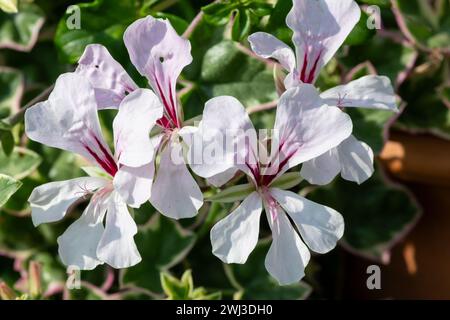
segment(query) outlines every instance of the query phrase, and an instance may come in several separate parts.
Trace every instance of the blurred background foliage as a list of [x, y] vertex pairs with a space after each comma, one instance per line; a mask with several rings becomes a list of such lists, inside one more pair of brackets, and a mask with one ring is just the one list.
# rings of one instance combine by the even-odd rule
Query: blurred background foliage
[[[201, 115], [205, 101], [217, 95], [233, 95], [248, 108], [256, 127], [271, 128], [274, 120], [273, 108], [278, 97], [274, 80], [279, 74], [273, 62], [256, 59], [249, 50], [247, 35], [260, 30], [272, 33], [290, 45], [292, 32], [285, 25], [285, 18], [292, 5], [290, 0], [232, 0], [214, 1], [164, 0], [97, 0], [84, 2], [64, 0], [0, 0], [0, 292], [2, 298], [91, 299], [294, 299], [339, 297], [342, 283], [342, 253], [346, 251], [380, 262], [386, 262], [386, 255], [420, 217], [420, 209], [404, 187], [389, 182], [380, 166], [372, 178], [360, 186], [344, 181], [339, 177], [329, 186], [319, 188], [303, 182], [293, 190], [340, 211], [345, 216], [346, 230], [340, 247], [324, 257], [312, 257], [305, 280], [291, 286], [279, 287], [264, 269], [264, 258], [270, 243], [270, 234], [267, 224], [262, 223], [261, 241], [245, 265], [225, 265], [212, 255], [209, 234], [210, 228], [233, 208], [233, 203], [205, 203], [197, 217], [177, 222], [161, 216], [148, 204], [133, 212], [140, 229], [135, 239], [144, 261], [134, 267], [118, 271], [105, 266], [81, 273], [81, 289], [68, 290], [65, 285], [68, 275], [58, 257], [56, 239], [80, 213], [81, 204], [61, 222], [33, 228], [27, 198], [34, 187], [43, 183], [82, 176], [83, 160], [71, 154], [30, 142], [24, 134], [21, 108], [33, 103], [33, 98], [45, 95], [59, 74], [73, 70], [86, 45], [97, 42], [105, 45], [142, 87], [147, 84], [132, 67], [122, 40], [123, 30], [136, 19], [148, 15], [169, 19], [180, 34], [187, 30], [192, 45], [193, 63], [185, 69], [179, 82], [179, 94], [186, 120]], [[377, 155], [381, 152], [390, 128], [435, 134], [446, 139], [450, 138], [450, 0], [358, 0], [365, 14], [337, 55], [321, 74], [317, 85], [323, 90], [364, 75], [376, 73], [388, 76], [395, 86], [402, 112], [399, 116], [383, 111], [356, 109], [349, 111], [354, 123], [355, 136], [369, 144]], [[101, 117], [106, 137], [111, 137], [111, 122], [115, 111], [101, 111]], [[374, 10], [381, 14], [381, 30], [366, 28]], [[80, 29], [73, 29], [75, 15], [79, 13]], [[208, 193], [218, 192], [199, 181]]]

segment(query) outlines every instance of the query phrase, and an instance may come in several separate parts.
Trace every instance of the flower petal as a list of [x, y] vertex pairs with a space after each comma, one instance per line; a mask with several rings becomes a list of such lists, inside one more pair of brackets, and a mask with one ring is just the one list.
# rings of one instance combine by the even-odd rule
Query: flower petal
[[309, 0], [297, 0], [293, 2], [293, 6], [286, 19], [287, 26], [294, 31], [293, 40], [296, 47], [297, 63], [297, 68], [301, 82], [312, 83], [316, 80], [321, 68], [330, 60], [347, 37], [360, 18], [361, 12], [359, 7], [354, 0], [317, 0], [313, 1]]
[[154, 174], [154, 164], [152, 161], [151, 163], [140, 167], [131, 167], [123, 166], [119, 169], [114, 178], [114, 188], [120, 195], [125, 202], [131, 207], [138, 208], [140, 205], [149, 200], [150, 197]]
[[340, 173], [341, 169], [338, 153], [336, 148], [334, 148], [315, 158], [305, 162], [302, 165], [300, 175], [305, 179], [311, 184], [318, 185], [327, 185]]
[[156, 146], [154, 146], [150, 138], [150, 132], [158, 119], [162, 117], [163, 108], [157, 96], [150, 89], [138, 89], [126, 97], [120, 105], [118, 114], [115, 118], [113, 123], [115, 147], [116, 156], [120, 164], [132, 167], [139, 167], [149, 163], [153, 160]]
[[97, 102], [99, 109], [112, 108], [118, 108], [122, 100], [130, 93], [139, 88], [137, 85], [123, 68], [111, 55], [105, 47], [99, 44], [91, 44], [86, 47], [82, 56], [78, 62], [78, 66], [75, 72], [88, 79], [94, 88]]
[[220, 173], [207, 179], [208, 183], [216, 187], [220, 187], [222, 186], [233, 178], [236, 174], [238, 169], [234, 168], [232, 168], [227, 170], [222, 173]]
[[289, 215], [296, 225], [303, 239], [310, 249], [318, 253], [325, 253], [330, 251], [336, 246], [337, 242], [342, 236], [344, 232], [344, 221], [342, 216], [336, 211], [328, 207], [318, 204], [289, 191], [284, 191], [273, 187], [270, 192], [277, 201]]
[[103, 220], [107, 207], [108, 196], [97, 199], [92, 198], [88, 205], [80, 218], [70, 225], [64, 233], [57, 240], [59, 246], [58, 251], [62, 262], [67, 266], [76, 266], [83, 270], [93, 270], [97, 265], [104, 264], [97, 257], [97, 248], [104, 231]]
[[341, 169], [341, 177], [347, 180], [357, 182], [359, 185], [371, 177], [374, 171], [373, 163], [374, 159], [374, 155], [372, 150], [366, 143], [359, 141], [352, 135], [337, 147]]
[[184, 161], [182, 154], [182, 147], [179, 143], [171, 142], [163, 150], [161, 156], [160, 163], [152, 189], [153, 191], [150, 200], [151, 204], [160, 212], [166, 216], [174, 219], [189, 218], [195, 216], [200, 208], [203, 204], [203, 196], [197, 183], [190, 173]]
[[168, 20], [156, 19], [148, 15], [146, 18], [139, 19], [127, 28], [124, 35], [124, 41], [129, 53], [130, 59], [140, 73], [148, 78], [153, 89], [160, 97], [168, 116], [179, 125], [176, 91], [176, 85], [177, 79], [185, 66], [189, 65], [192, 61], [190, 42], [178, 35]]
[[32, 192], [28, 200], [32, 210], [32, 220], [34, 225], [37, 226], [43, 223], [55, 222], [63, 218], [70, 206], [77, 200], [81, 198], [85, 195], [91, 193], [107, 184], [107, 180], [99, 178], [87, 177], [82, 177], [66, 181], [52, 182], [36, 187]]
[[305, 276], [304, 270], [310, 259], [310, 252], [290, 223], [285, 213], [278, 207], [278, 213], [275, 220], [272, 219], [267, 208], [266, 209], [266, 213], [272, 233], [273, 239], [272, 243], [265, 259], [265, 265], [268, 272], [278, 281], [280, 285], [287, 285], [297, 282]]
[[148, 15], [146, 18], [139, 19], [129, 26], [125, 32], [124, 37], [124, 41], [129, 53], [131, 61], [142, 75], [151, 78], [153, 73], [158, 70], [154, 69], [159, 67], [163, 70], [165, 75], [169, 78], [176, 80], [185, 66], [189, 65], [192, 61], [192, 57], [190, 53], [191, 46], [189, 41], [179, 36], [168, 20], [156, 19]]
[[105, 230], [100, 240], [97, 250], [98, 259], [117, 269], [130, 267], [135, 265], [141, 261], [141, 257], [138, 251], [133, 238], [137, 231], [137, 226], [130, 214], [126, 205], [117, 193], [113, 193], [108, 204], [108, 208], [106, 216]]
[[272, 35], [264, 32], [256, 32], [248, 37], [248, 40], [254, 53], [263, 58], [267, 59], [272, 58], [278, 61], [284, 68], [290, 72], [295, 68], [296, 63], [295, 59], [295, 55], [292, 49], [287, 45]]
[[[233, 168], [235, 168], [248, 157], [247, 153], [249, 149], [256, 150], [256, 132], [245, 109], [237, 99], [229, 96], [221, 96], [212, 99], [207, 102], [204, 110], [203, 117], [198, 130], [193, 136], [194, 140], [189, 153], [190, 165], [193, 171], [198, 175], [205, 178], [209, 178]], [[255, 158], [252, 158], [251, 162], [255, 162]]]
[[353, 81], [345, 85], [337, 86], [322, 93], [321, 96], [328, 105], [343, 107], [355, 107], [368, 108], [393, 111], [398, 112], [395, 93], [390, 81], [388, 77], [382, 76], [368, 75]]
[[77, 153], [91, 161], [98, 164], [109, 173], [113, 174], [115, 169], [115, 164], [108, 146], [105, 142], [102, 135], [97, 114], [97, 107], [94, 90], [88, 81], [80, 75], [73, 73], [67, 73], [60, 76], [55, 83], [55, 87], [48, 100], [37, 104], [28, 109], [25, 114], [25, 129], [29, 138], [33, 140], [49, 146]]
[[236, 263], [241, 264], [245, 263], [248, 257], [255, 247], [258, 241], [260, 216], [262, 211], [262, 200], [258, 193], [254, 192], [243, 201], [241, 205], [226, 217], [218, 222], [211, 230], [210, 236], [211, 240], [213, 254], [226, 263]]
[[[317, 91], [312, 85], [306, 84], [301, 85], [287, 90], [280, 98], [277, 110], [275, 126], [275, 132], [278, 132], [279, 145], [277, 146], [280, 150], [278, 163], [281, 165], [286, 164], [280, 174], [284, 171], [303, 162], [310, 160], [324, 153], [340, 144], [343, 140], [350, 136], [353, 127], [350, 117], [338, 108], [327, 106], [320, 97]], [[272, 144], [272, 149], [275, 148]]]

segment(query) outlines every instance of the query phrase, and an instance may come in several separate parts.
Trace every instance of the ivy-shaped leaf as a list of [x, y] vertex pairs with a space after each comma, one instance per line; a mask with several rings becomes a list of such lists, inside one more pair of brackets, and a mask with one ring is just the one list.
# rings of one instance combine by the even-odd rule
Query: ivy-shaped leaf
[[0, 173], [3, 173], [13, 177], [14, 178], [19, 180], [24, 178], [31, 174], [38, 167], [41, 162], [41, 158], [38, 154], [33, 151], [18, 147], [17, 146], [9, 156], [0, 151]]
[[214, 2], [206, 6], [202, 7], [205, 21], [216, 26], [222, 26], [229, 22], [231, 23], [232, 40], [239, 41], [245, 38], [249, 33], [251, 26], [256, 24], [261, 18], [270, 14], [272, 10], [272, 5], [263, 0], [224, 0], [226, 1]]
[[45, 21], [45, 16], [42, 10], [36, 5], [32, 3], [27, 3], [25, 2], [20, 4], [20, 11], [17, 13], [11, 14], [0, 12], [0, 48], [7, 48], [19, 51], [29, 52], [33, 48], [38, 38], [39, 32]]
[[450, 53], [450, 3], [447, 1], [441, 1], [439, 5], [433, 6], [429, 1], [417, 0], [393, 0], [393, 10], [399, 24], [402, 28], [403, 33], [411, 40], [422, 46], [433, 49], [442, 48]]
[[165, 294], [166, 294], [168, 300], [217, 300], [221, 299], [221, 292], [209, 293], [202, 287], [194, 288], [193, 278], [191, 270], [186, 270], [182, 276], [180, 280], [176, 278], [166, 272], [161, 272], [161, 284]]
[[6, 67], [0, 67], [0, 119], [8, 117], [11, 113], [16, 112], [20, 109], [20, 104], [22, 97], [24, 89], [24, 80], [22, 75], [20, 71]]
[[420, 210], [411, 195], [403, 188], [388, 182], [383, 176], [380, 169], [376, 168], [374, 175], [361, 186], [338, 178], [330, 185], [315, 190], [307, 197], [316, 202], [333, 208], [344, 216], [345, 224], [345, 232], [341, 243], [353, 253], [379, 261], [383, 261], [383, 258], [395, 244], [403, 238], [420, 216]]
[[16, 191], [21, 187], [22, 183], [19, 181], [9, 176], [2, 174], [0, 174], [0, 207], [4, 207], [3, 206]]
[[206, 101], [213, 97], [224, 95], [234, 96], [246, 107], [260, 104], [270, 102], [278, 98], [273, 79], [272, 70], [269, 70], [264, 63], [240, 51], [236, 44], [231, 41], [222, 41], [209, 49], [204, 56], [202, 64], [200, 79], [196, 84], [195, 88], [184, 104], [187, 119], [192, 118], [200, 114], [202, 110], [199, 106], [203, 106]]
[[17, 13], [18, 11], [18, 5], [17, 0], [0, 0], [0, 10], [3, 10], [4, 12], [11, 13]]

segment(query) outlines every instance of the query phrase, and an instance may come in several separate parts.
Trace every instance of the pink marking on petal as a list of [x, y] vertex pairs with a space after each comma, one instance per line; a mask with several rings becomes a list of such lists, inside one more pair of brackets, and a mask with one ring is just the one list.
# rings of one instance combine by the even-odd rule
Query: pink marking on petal
[[113, 175], [112, 173], [113, 177], [117, 171], [117, 165], [114, 159], [111, 155], [110, 153], [103, 145], [95, 135], [94, 138], [100, 149], [104, 155], [107, 163], [114, 173]]
[[95, 142], [100, 150], [102, 154], [100, 155], [96, 152], [86, 142], [82, 142], [83, 146], [88, 152], [105, 171], [113, 177], [114, 177], [118, 170], [117, 164], [109, 151], [101, 142], [99, 138], [92, 132], [90, 132], [90, 136]]
[[313, 83], [315, 78], [316, 71], [317, 69], [318, 63], [322, 54], [322, 51], [320, 51], [315, 61], [311, 70], [308, 78], [306, 82], [307, 83]]
[[262, 195], [265, 201], [270, 214], [272, 219], [272, 221], [275, 221], [277, 219], [278, 213], [279, 204], [277, 202], [271, 194], [269, 188], [265, 187], [263, 187], [262, 190]]
[[165, 95], [162, 89], [159, 81], [157, 77], [155, 77], [154, 76], [157, 87], [157, 88], [159, 92], [159, 95], [161, 99], [163, 104], [169, 120], [173, 123], [173, 126], [178, 128], [179, 126], [177, 117], [173, 109], [170, 104], [169, 104]]
[[304, 57], [302, 69], [300, 76], [300, 80], [301, 82], [305, 82], [306, 77], [306, 73], [308, 64], [308, 54], [309, 53], [305, 52]]

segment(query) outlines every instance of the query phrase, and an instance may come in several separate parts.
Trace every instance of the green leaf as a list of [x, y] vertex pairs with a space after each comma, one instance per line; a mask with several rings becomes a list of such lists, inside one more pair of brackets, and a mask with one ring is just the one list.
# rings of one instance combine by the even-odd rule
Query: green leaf
[[15, 144], [14, 137], [11, 131], [7, 130], [8, 131], [0, 130], [0, 140], [3, 152], [8, 156], [12, 153]]
[[275, 180], [271, 185], [271, 187], [273, 187], [278, 188], [283, 190], [287, 190], [291, 189], [301, 183], [303, 179], [302, 178], [299, 173], [300, 172], [290, 172], [284, 174]]
[[165, 271], [182, 261], [191, 249], [195, 243], [196, 237], [192, 232], [185, 230], [175, 221], [160, 215], [155, 215], [151, 220], [149, 224], [141, 228], [135, 237], [135, 241], [142, 257], [142, 262], [135, 266], [121, 271], [121, 286], [139, 287], [144, 288], [156, 293], [162, 292], [160, 277], [160, 272]]
[[[231, 20], [235, 18], [239, 20], [238, 16], [244, 19], [249, 19], [245, 23], [241, 23], [245, 20], [240, 21], [236, 31], [239, 35], [244, 33], [237, 31], [243, 29], [243, 26], [248, 24], [248, 28], [250, 28], [252, 19], [251, 16], [258, 18], [271, 14], [272, 6], [264, 0], [247, 0], [243, 1], [239, 0], [230, 0], [226, 1], [214, 2], [201, 8], [204, 14], [204, 18], [208, 23], [216, 26], [220, 26], [224, 25]], [[255, 18], [255, 22], [259, 20]], [[234, 25], [236, 25], [236, 21], [234, 21]]]
[[169, 300], [217, 300], [221, 299], [221, 292], [209, 293], [202, 287], [194, 288], [192, 274], [192, 270], [186, 270], [183, 274], [181, 280], [174, 277], [166, 272], [161, 272], [161, 281], [162, 287]]
[[7, 117], [13, 112], [17, 112], [20, 108], [20, 104], [22, 96], [24, 89], [24, 80], [21, 72], [17, 70], [6, 67], [0, 67], [0, 119]]
[[115, 58], [124, 61], [128, 60], [122, 39], [123, 34], [126, 28], [139, 17], [139, 5], [141, 2], [137, 0], [123, 1], [114, 1], [96, 0], [88, 3], [81, 3], [77, 5], [80, 10], [80, 28], [77, 29], [74, 23], [70, 24], [75, 18], [76, 11], [65, 15], [59, 22], [55, 37], [55, 44], [63, 61], [69, 63], [73, 63], [77, 62], [88, 44], [97, 43], [105, 45]]
[[312, 290], [309, 285], [302, 281], [298, 283], [286, 286], [280, 286], [275, 279], [270, 276], [267, 271], [264, 264], [265, 258], [270, 246], [270, 240], [261, 240], [251, 254], [246, 263], [242, 265], [235, 264], [225, 265], [227, 271], [227, 275], [238, 290], [234, 298], [257, 300], [263, 299], [266, 300], [281, 300], [306, 299], [310, 294]]
[[218, 26], [226, 24], [229, 20], [230, 13], [235, 9], [235, 6], [231, 6], [225, 2], [215, 2], [201, 8], [204, 14], [204, 19], [209, 23]]
[[225, 189], [214, 195], [205, 199], [205, 201], [225, 203], [231, 203], [245, 199], [250, 194], [255, 191], [255, 186], [249, 183], [247, 184], [239, 185], [228, 187], [230, 188]]
[[9, 176], [2, 174], [0, 174], [0, 207], [4, 207], [3, 206], [16, 191], [21, 187], [22, 183], [19, 181]]
[[232, 30], [232, 39], [235, 41], [239, 41], [245, 38], [249, 33], [251, 26], [251, 22], [252, 22], [249, 11], [246, 10], [241, 13], [241, 11], [236, 11], [233, 21]]
[[185, 110], [189, 112], [186, 118], [191, 118], [201, 113], [201, 108], [207, 100], [213, 97], [223, 95], [228, 95], [236, 97], [245, 106], [251, 106], [272, 101], [278, 98], [273, 79], [272, 71], [267, 69], [265, 64], [258, 60], [242, 52], [233, 41], [222, 41], [209, 49], [205, 54], [202, 62], [200, 79], [196, 85], [194, 91], [185, 104]]
[[0, 10], [2, 10], [8, 13], [17, 13], [18, 11], [17, 0], [0, 0]]
[[36, 4], [23, 2], [20, 7], [20, 12], [13, 14], [9, 14], [0, 12], [0, 48], [7, 48], [15, 50], [28, 52], [32, 49], [37, 40], [39, 32], [43, 24], [44, 24], [45, 16], [41, 9]]
[[[349, 68], [353, 68], [358, 65], [369, 61], [375, 68], [378, 74], [387, 76], [395, 86], [399, 77], [416, 59], [417, 51], [407, 44], [403, 45], [395, 42], [386, 38], [378, 37], [374, 37], [371, 41], [363, 45], [357, 46], [351, 46], [349, 51], [346, 56], [339, 59], [340, 62], [345, 64]], [[383, 52], [382, 56], [379, 52]]]
[[450, 49], [450, 38], [449, 34], [450, 30], [450, 19], [449, 15], [450, 11], [450, 5], [446, 4], [446, 18], [441, 21], [440, 17], [439, 6], [432, 7], [427, 1], [419, 0], [393, 0], [393, 4], [397, 18], [406, 28], [407, 36], [412, 37], [413, 40], [426, 47], [431, 48], [443, 48]]
[[7, 174], [12, 177], [19, 180], [26, 177], [35, 171], [41, 162], [41, 158], [38, 154], [33, 151], [24, 148], [16, 147], [10, 155], [6, 155], [2, 152], [0, 152], [0, 172]]
[[191, 270], [187, 270], [183, 275], [181, 280], [177, 279], [166, 272], [162, 272], [160, 276], [161, 278], [161, 285], [165, 294], [166, 294], [169, 300], [188, 300], [192, 294], [193, 290], [193, 283], [192, 274]]
[[21, 188], [12, 195], [9, 200], [4, 206], [4, 210], [17, 216], [23, 217], [29, 215], [31, 212], [28, 201], [28, 199], [33, 189], [42, 184], [42, 182], [31, 178], [31, 176], [25, 178], [21, 181], [22, 183]]
[[342, 242], [345, 248], [349, 248], [353, 252], [366, 257], [370, 257], [381, 261], [384, 254], [388, 252], [410, 229], [420, 216], [420, 212], [415, 202], [407, 192], [402, 187], [385, 182], [379, 168], [376, 168], [374, 175], [361, 186], [338, 178], [329, 186], [316, 189], [307, 197], [314, 201], [333, 208], [342, 214], [345, 220], [345, 232]]
[[436, 71], [422, 76], [416, 76], [410, 79], [402, 85], [400, 93], [406, 104], [405, 110], [396, 122], [394, 127], [413, 132], [420, 132], [431, 133], [450, 140], [450, 110], [446, 105], [445, 99], [442, 99], [443, 88], [442, 83], [443, 79], [442, 74], [446, 72], [445, 66]]

